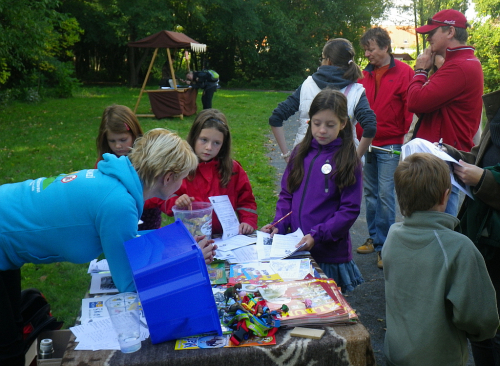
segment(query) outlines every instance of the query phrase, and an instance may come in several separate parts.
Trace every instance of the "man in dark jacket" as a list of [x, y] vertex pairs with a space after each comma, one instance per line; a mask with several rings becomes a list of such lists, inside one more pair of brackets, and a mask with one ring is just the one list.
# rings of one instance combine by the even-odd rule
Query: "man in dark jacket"
[[218, 85], [218, 81], [212, 81], [213, 79], [211, 75], [208, 71], [191, 71], [186, 74], [186, 83], [193, 86], [195, 88], [203, 89], [203, 93], [202, 98], [203, 109], [208, 109], [212, 108], [212, 101], [214, 93], [217, 91]]

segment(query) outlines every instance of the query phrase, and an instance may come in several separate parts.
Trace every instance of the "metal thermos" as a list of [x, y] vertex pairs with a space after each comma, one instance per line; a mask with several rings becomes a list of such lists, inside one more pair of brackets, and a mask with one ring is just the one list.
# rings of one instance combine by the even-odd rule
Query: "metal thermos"
[[53, 358], [54, 351], [53, 347], [53, 343], [52, 339], [42, 339], [40, 343], [40, 349], [39, 358], [42, 359], [48, 359]]

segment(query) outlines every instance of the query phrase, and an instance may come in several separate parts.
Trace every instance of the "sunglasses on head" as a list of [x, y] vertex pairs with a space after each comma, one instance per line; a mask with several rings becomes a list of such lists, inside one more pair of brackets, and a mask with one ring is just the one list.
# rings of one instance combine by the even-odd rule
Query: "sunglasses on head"
[[442, 24], [446, 26], [450, 26], [451, 25], [445, 22], [441, 21], [440, 21], [430, 18], [428, 18], [427, 21], [427, 25], [436, 25], [436, 23], [438, 24]]

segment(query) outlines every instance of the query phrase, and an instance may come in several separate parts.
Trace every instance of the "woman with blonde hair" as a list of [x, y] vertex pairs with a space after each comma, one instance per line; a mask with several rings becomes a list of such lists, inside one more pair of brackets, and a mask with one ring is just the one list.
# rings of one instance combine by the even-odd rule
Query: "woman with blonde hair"
[[[20, 307], [21, 281], [21, 267], [26, 263], [42, 264], [58, 262], [86, 263], [104, 253], [109, 264], [114, 283], [120, 292], [135, 291], [132, 273], [123, 243], [136, 237], [138, 233], [137, 222], [141, 216], [145, 200], [156, 197], [166, 200], [179, 188], [183, 179], [198, 166], [198, 159], [187, 142], [174, 133], [164, 129], [154, 129], [137, 139], [129, 155], [119, 157], [113, 154], [105, 154], [95, 169], [83, 170], [48, 178], [41, 178], [0, 186], [0, 254], [0, 337], [0, 364], [24, 365], [24, 347], [22, 333]], [[199, 242], [207, 263], [213, 259], [213, 245], [205, 239]]]

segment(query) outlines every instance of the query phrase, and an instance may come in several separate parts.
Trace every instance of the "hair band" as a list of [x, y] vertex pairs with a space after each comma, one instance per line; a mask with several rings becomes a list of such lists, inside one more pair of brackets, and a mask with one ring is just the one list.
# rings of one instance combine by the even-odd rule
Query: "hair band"
[[348, 64], [354, 63], [353, 62], [352, 58], [351, 60], [348, 61]]
[[128, 130], [129, 132], [130, 128], [124, 121], [124, 124], [127, 130]]

